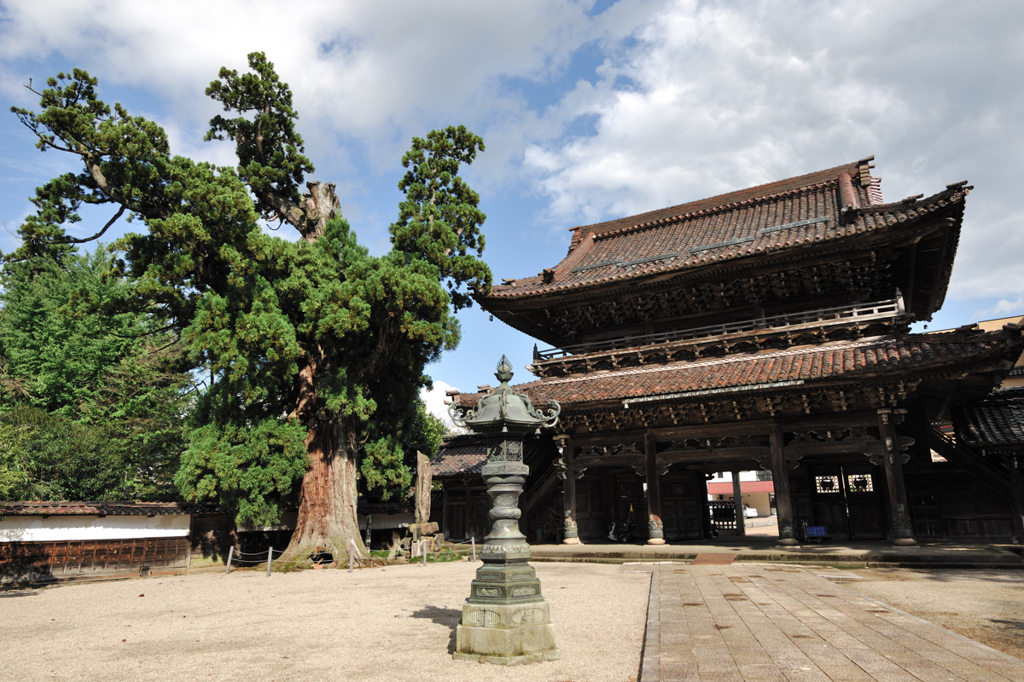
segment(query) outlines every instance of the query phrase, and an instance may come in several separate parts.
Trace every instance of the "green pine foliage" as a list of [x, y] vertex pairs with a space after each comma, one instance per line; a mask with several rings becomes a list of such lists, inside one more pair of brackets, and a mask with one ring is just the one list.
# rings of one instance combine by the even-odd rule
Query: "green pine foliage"
[[172, 478], [184, 446], [183, 425], [188, 406], [190, 385], [174, 337], [158, 329], [159, 319], [129, 309], [132, 296], [129, 285], [111, 269], [112, 260], [102, 247], [89, 256], [63, 250], [59, 258], [7, 263], [3, 269], [0, 320], [0, 442], [0, 499], [123, 499], [164, 497], [173, 493]]
[[[306, 447], [314, 437], [340, 456], [359, 456], [363, 490], [384, 499], [403, 494], [410, 484], [410, 443], [433, 443], [436, 425], [424, 425], [417, 391], [429, 383], [425, 366], [459, 342], [459, 327], [453, 312], [469, 304], [468, 289], [487, 290], [491, 272], [478, 257], [484, 245], [479, 198], [457, 174], [483, 147], [482, 141], [460, 125], [416, 139], [402, 162], [409, 170], [400, 185], [407, 195], [392, 231], [394, 250], [381, 257], [370, 256], [346, 221], [332, 207], [314, 207], [300, 190], [305, 174], [313, 170], [296, 129], [290, 91], [261, 52], [249, 55], [250, 74], [224, 70], [207, 91], [229, 114], [213, 118], [207, 138], [235, 141], [238, 168], [221, 168], [172, 155], [164, 131], [154, 123], [97, 99], [96, 80], [83, 71], [57, 75], [40, 95], [41, 112], [12, 109], [24, 125], [36, 134], [38, 147], [79, 156], [83, 171], [62, 176], [36, 190], [36, 213], [21, 226], [22, 247], [8, 258], [34, 264], [69, 257], [65, 225], [76, 222], [82, 204], [108, 205], [115, 214], [97, 237], [125, 213], [144, 228], [114, 243], [123, 260], [112, 265], [130, 281], [132, 300], [125, 306], [163, 320], [187, 364], [206, 385], [191, 406], [185, 435], [188, 443], [173, 481], [184, 499], [238, 505], [240, 523], [262, 524], [276, 522], [283, 505], [293, 499], [310, 462]], [[293, 241], [262, 231], [260, 218], [292, 224], [304, 239]], [[55, 380], [53, 391], [79, 391]]]
[[455, 310], [471, 306], [473, 300], [459, 288], [468, 283], [487, 291], [493, 282], [487, 265], [473, 254], [481, 254], [486, 241], [479, 229], [487, 216], [479, 209], [479, 197], [458, 174], [459, 166], [473, 162], [478, 151], [485, 150], [483, 140], [460, 125], [430, 132], [426, 139], [413, 138], [412, 149], [403, 156], [402, 163], [409, 170], [398, 185], [407, 197], [400, 205], [399, 220], [390, 227], [394, 247], [409, 259], [422, 259], [437, 266], [441, 280], [446, 280]]

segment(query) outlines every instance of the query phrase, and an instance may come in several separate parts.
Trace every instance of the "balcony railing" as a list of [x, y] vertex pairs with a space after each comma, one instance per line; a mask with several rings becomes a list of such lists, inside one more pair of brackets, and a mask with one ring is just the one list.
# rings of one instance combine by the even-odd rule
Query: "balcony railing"
[[902, 295], [898, 291], [895, 299], [867, 304], [834, 307], [715, 325], [652, 334], [627, 336], [601, 341], [590, 342], [535, 351], [534, 361], [539, 362], [572, 355], [627, 349], [666, 343], [755, 332], [779, 332], [807, 326], [835, 326], [858, 322], [900, 318], [907, 315]]

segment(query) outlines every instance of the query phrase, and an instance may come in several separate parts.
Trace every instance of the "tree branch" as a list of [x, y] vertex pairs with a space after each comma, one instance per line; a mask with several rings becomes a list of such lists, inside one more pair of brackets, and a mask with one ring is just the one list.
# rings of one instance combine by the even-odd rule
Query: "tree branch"
[[22, 124], [32, 132], [45, 145], [58, 151], [62, 151], [74, 154], [80, 154], [80, 153], [68, 147], [63, 147], [55, 144], [40, 132], [39, 133], [38, 124], [31, 124], [20, 115], [18, 117]]
[[77, 152], [82, 155], [86, 169], [101, 192], [117, 203], [146, 218], [154, 219], [163, 217], [163, 213], [157, 208], [152, 206], [132, 205], [117, 191], [110, 186], [98, 163], [94, 157], [95, 153], [91, 152]]
[[86, 238], [70, 238], [58, 240], [51, 240], [55, 244], [78, 244], [92, 241], [102, 237], [105, 232], [122, 216], [126, 209], [125, 205], [121, 204], [119, 209], [116, 214], [112, 217], [98, 233]]
[[281, 221], [289, 223], [305, 236], [305, 231], [302, 229], [305, 222], [305, 213], [300, 205], [273, 192], [258, 192], [259, 198], [272, 206], [279, 217]]

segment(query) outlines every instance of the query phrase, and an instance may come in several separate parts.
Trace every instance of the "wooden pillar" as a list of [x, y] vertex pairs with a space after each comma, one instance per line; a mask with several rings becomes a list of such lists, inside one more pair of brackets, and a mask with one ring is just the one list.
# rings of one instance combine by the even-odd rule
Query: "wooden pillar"
[[736, 518], [736, 529], [737, 535], [741, 536], [745, 535], [745, 518], [743, 512], [743, 505], [740, 475], [740, 471], [735, 470], [731, 472], [733, 488], [733, 493]]
[[1013, 496], [1015, 534], [1019, 538], [1021, 543], [1024, 544], [1024, 481], [1022, 478], [1021, 466], [1024, 465], [1024, 455], [1016, 454], [1008, 456], [1008, 462], [1010, 474], [1010, 479]]
[[561, 434], [555, 437], [560, 451], [563, 467], [558, 474], [564, 478], [563, 491], [563, 544], [572, 545], [581, 544], [578, 535], [578, 528], [576, 518], [576, 488], [575, 484], [577, 479], [573, 458], [574, 447], [567, 435]]
[[647, 488], [648, 528], [649, 533], [648, 544], [655, 545], [665, 545], [662, 517], [660, 482], [658, 473], [656, 449], [654, 438], [647, 434], [645, 438], [645, 463]]
[[880, 437], [883, 447], [883, 467], [887, 485], [894, 546], [914, 546], [918, 544], [914, 536], [913, 526], [909, 514], [909, 508], [903, 476], [894, 418], [896, 415], [891, 408], [882, 408], [877, 411]]
[[701, 502], [700, 506], [701, 512], [701, 539], [714, 538], [710, 506], [708, 502], [709, 497], [707, 484], [708, 480], [707, 475], [702, 473], [699, 479], [700, 483], [698, 495]]
[[769, 432], [771, 452], [771, 465], [777, 513], [779, 536], [779, 545], [790, 546], [797, 545], [794, 529], [792, 504], [790, 492], [788, 468], [786, 463], [783, 434], [780, 426], [776, 423], [772, 423]]

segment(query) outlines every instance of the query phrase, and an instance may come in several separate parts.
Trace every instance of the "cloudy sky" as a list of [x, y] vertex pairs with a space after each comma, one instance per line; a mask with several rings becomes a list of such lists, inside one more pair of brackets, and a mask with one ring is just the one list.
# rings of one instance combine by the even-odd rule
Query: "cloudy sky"
[[[533, 275], [563, 258], [573, 226], [640, 212], [846, 163], [874, 154], [886, 201], [939, 191], [952, 182], [971, 180], [972, 191], [947, 303], [929, 326], [944, 327], [1024, 312], [1024, 203], [1020, 200], [1024, 178], [1024, 2], [813, 2], [563, 1], [270, 2], [225, 0], [182, 2], [0, 1], [0, 89], [7, 105], [36, 106], [25, 84], [77, 66], [100, 78], [100, 96], [160, 122], [168, 130], [175, 152], [230, 165], [231, 148], [201, 141], [209, 119], [219, 108], [202, 93], [222, 65], [244, 70], [247, 52], [263, 50], [294, 91], [299, 127], [320, 179], [338, 183], [344, 213], [372, 253], [387, 251], [387, 225], [396, 217], [401, 158], [412, 136], [461, 122], [486, 139], [487, 150], [465, 175], [482, 196], [488, 261], [497, 279]], [[466, 390], [488, 382], [499, 355], [507, 352], [523, 381], [533, 341], [476, 309], [463, 314], [463, 343], [430, 370], [436, 381]], [[0, 130], [0, 250], [11, 250], [34, 187], [68, 168], [69, 160], [35, 151], [31, 135], [10, 114]], [[110, 216], [97, 214], [71, 232], [85, 235]]]

